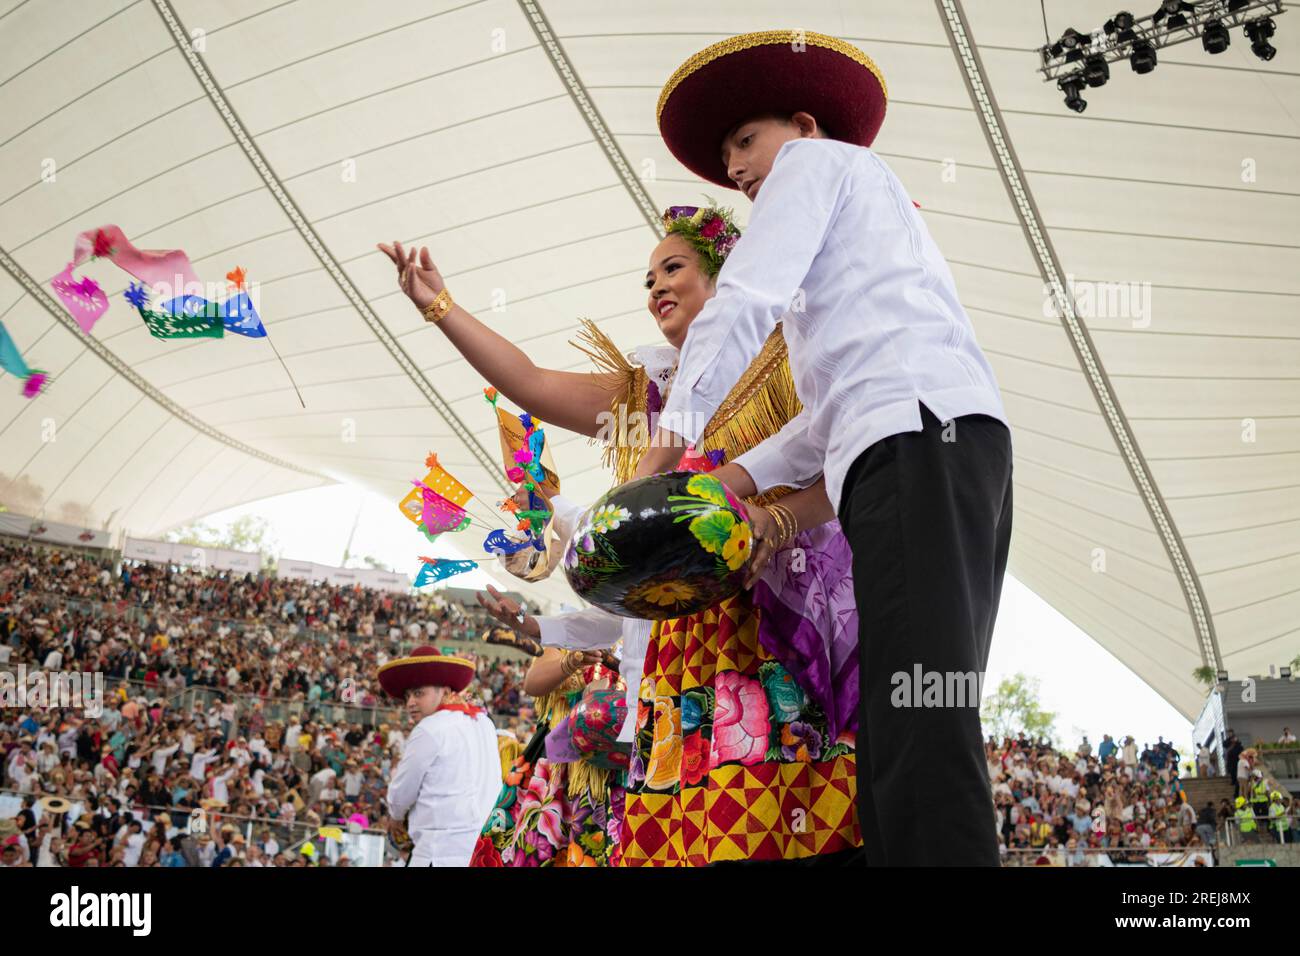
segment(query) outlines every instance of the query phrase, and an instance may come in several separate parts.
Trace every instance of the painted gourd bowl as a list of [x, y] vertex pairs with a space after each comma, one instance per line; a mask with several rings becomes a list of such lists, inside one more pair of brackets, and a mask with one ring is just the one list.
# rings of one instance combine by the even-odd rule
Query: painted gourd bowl
[[619, 616], [656, 620], [670, 619], [696, 613], [740, 591], [752, 544], [752, 534], [745, 505], [721, 482], [707, 473], [675, 472], [637, 479], [609, 491], [579, 518], [565, 554], [564, 572], [575, 593], [592, 604]]

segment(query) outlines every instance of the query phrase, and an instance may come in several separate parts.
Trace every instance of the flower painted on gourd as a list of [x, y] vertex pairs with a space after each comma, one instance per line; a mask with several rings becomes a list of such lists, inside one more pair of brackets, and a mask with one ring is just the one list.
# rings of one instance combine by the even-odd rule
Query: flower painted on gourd
[[702, 733], [697, 732], [689, 735], [684, 740], [681, 758], [681, 780], [683, 785], [698, 785], [709, 770], [710, 750], [710, 743]]
[[698, 592], [690, 581], [672, 577], [666, 578], [661, 577], [635, 586], [629, 590], [624, 600], [625, 605], [632, 608], [649, 604], [664, 608], [692, 602]]
[[718, 510], [692, 518], [688, 528], [704, 550], [712, 554], [720, 556], [731, 538], [732, 531], [736, 523], [732, 514], [728, 511]]
[[780, 723], [788, 723], [800, 717], [808, 703], [806, 694], [784, 667], [775, 662], [766, 662], [760, 670], [760, 677], [771, 707], [773, 719]]
[[822, 747], [822, 734], [809, 723], [797, 721], [782, 726], [780, 737], [783, 758], [788, 761], [809, 762], [820, 759]]
[[722, 550], [722, 557], [728, 568], [734, 571], [741, 567], [748, 559], [751, 549], [752, 535], [749, 526], [744, 523], [735, 523], [732, 529], [728, 540]]
[[682, 751], [681, 718], [680, 708], [673, 705], [672, 697], [656, 697], [654, 704], [654, 739], [646, 772], [645, 786], [649, 789], [668, 790], [678, 783]]
[[531, 450], [526, 447], [522, 447], [514, 452], [513, 459], [520, 464], [526, 464], [532, 462], [533, 456]]
[[711, 768], [730, 761], [737, 761], [744, 765], [752, 765], [762, 761], [766, 752], [769, 727], [769, 706], [761, 685], [754, 679], [735, 671], [724, 671], [717, 675], [715, 681], [716, 693]]
[[506, 476], [509, 481], [516, 483], [522, 482], [526, 477], [525, 473], [521, 467], [514, 466], [506, 471]]
[[591, 516], [592, 528], [598, 533], [605, 533], [617, 529], [623, 521], [629, 520], [631, 515], [629, 510], [621, 506], [606, 505], [595, 510]]
[[726, 507], [729, 503], [727, 499], [723, 483], [716, 478], [706, 473], [698, 473], [689, 478], [686, 485], [686, 491], [719, 507]]

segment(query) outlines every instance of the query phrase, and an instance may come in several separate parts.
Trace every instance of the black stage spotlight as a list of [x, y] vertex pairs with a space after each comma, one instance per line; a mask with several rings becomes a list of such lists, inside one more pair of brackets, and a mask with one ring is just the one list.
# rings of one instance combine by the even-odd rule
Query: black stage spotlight
[[1249, 6], [1251, 0], [1228, 0], [1227, 6], [1227, 10], [1230, 14], [1236, 12]]
[[1085, 60], [1082, 75], [1088, 86], [1094, 88], [1103, 86], [1109, 78], [1109, 67], [1104, 57], [1099, 54], [1091, 54]]
[[1071, 110], [1081, 113], [1086, 109], [1087, 102], [1081, 97], [1080, 93], [1084, 85], [1084, 80], [1076, 73], [1058, 80], [1058, 87], [1065, 95], [1065, 103]]
[[1105, 23], [1103, 30], [1109, 36], [1113, 34], [1117, 43], [1123, 43], [1132, 40], [1135, 34], [1133, 30], [1134, 20], [1133, 13], [1126, 11], [1121, 11]]
[[1157, 58], [1155, 48], [1146, 40], [1134, 43], [1130, 57], [1130, 63], [1133, 71], [1139, 74], [1145, 74], [1151, 72], [1157, 64]]
[[1159, 25], [1164, 19], [1166, 28], [1171, 30], [1187, 26], [1187, 18], [1184, 13], [1194, 10], [1194, 5], [1183, 0], [1164, 0], [1153, 15], [1153, 25]]
[[1206, 21], [1201, 38], [1203, 47], [1206, 52], [1212, 54], [1220, 54], [1228, 48], [1230, 41], [1230, 35], [1228, 30], [1217, 18]]
[[1269, 61], [1276, 55], [1276, 48], [1267, 41], [1274, 35], [1275, 29], [1274, 21], [1269, 17], [1247, 21], [1245, 25], [1245, 33], [1251, 41], [1251, 50], [1261, 61]]

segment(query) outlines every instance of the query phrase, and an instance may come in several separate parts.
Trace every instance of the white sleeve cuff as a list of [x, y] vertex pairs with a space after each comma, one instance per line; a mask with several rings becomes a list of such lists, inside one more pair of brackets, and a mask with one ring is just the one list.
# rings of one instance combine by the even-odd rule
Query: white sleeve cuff
[[562, 544], [566, 544], [573, 533], [574, 527], [583, 510], [579, 505], [563, 496], [558, 494], [549, 499], [553, 511], [552, 528]]
[[750, 450], [738, 456], [730, 462], [743, 468], [750, 476], [756, 487], [755, 494], [762, 494], [776, 487], [786, 486], [801, 489], [812, 485], [820, 476], [820, 471], [810, 476], [799, 475], [791, 462], [787, 459], [778, 445], [771, 441], [761, 443]]

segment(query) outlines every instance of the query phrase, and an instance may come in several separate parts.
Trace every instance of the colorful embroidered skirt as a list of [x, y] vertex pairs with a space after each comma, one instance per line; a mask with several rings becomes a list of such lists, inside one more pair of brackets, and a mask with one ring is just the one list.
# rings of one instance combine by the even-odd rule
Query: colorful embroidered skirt
[[476, 845], [470, 864], [477, 867], [618, 866], [620, 836], [625, 798], [623, 788], [601, 773], [602, 787], [578, 786], [576, 796], [567, 792], [575, 764], [553, 763], [542, 757], [530, 764], [521, 756], [507, 775], [501, 793]]
[[656, 623], [647, 654], [637, 721], [638, 730], [627, 781], [627, 801], [621, 845], [623, 866], [699, 866], [727, 860], [790, 860], [849, 850], [861, 845], [856, 816], [856, 768], [853, 733], [828, 740], [825, 714], [758, 642], [759, 612], [746, 591], [693, 616]]

